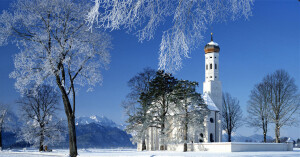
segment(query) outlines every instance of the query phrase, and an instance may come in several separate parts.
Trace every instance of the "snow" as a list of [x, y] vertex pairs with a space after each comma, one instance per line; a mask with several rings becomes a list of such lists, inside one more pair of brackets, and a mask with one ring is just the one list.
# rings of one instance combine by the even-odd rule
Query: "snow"
[[76, 118], [75, 120], [75, 124], [78, 125], [83, 125], [93, 123], [99, 124], [103, 126], [116, 127], [122, 130], [125, 129], [125, 126], [117, 124], [113, 121], [102, 115], [100, 116], [94, 115], [90, 115], [92, 116], [81, 116]]
[[207, 105], [209, 110], [214, 111], [219, 111], [219, 110], [215, 104], [210, 97], [208, 93], [204, 93], [203, 96], [204, 101]]
[[210, 42], [206, 44], [210, 45], [219, 46], [218, 43], [217, 43], [213, 41]]
[[[79, 157], [85, 157], [92, 156], [96, 157], [101, 156], [123, 156], [121, 157], [130, 156], [138, 156], [149, 157], [156, 156], [154, 157], [165, 156], [179, 156], [202, 157], [211, 157], [215, 156], [226, 157], [247, 157], [251, 156], [262, 157], [278, 157], [282, 156], [289, 157], [293, 157], [300, 156], [300, 148], [294, 148], [294, 151], [279, 151], [273, 152], [269, 151], [263, 152], [243, 152], [225, 153], [203, 152], [184, 152], [162, 151], [147, 151], [139, 152], [134, 149], [78, 149]], [[0, 153], [0, 157], [51, 157], [55, 156], [62, 157], [68, 157], [68, 149], [63, 149], [53, 150], [53, 152], [39, 152], [36, 150], [28, 149], [23, 150], [5, 150]]]

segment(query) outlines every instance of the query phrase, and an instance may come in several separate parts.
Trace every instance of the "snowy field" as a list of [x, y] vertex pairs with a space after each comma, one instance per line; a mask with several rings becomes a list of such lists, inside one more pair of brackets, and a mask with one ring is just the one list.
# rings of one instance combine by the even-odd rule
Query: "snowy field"
[[[296, 148], [294, 151], [290, 151], [268, 152], [243, 152], [223, 153], [201, 152], [172, 152], [152, 151], [138, 152], [134, 149], [79, 149], [79, 157], [90, 157], [115, 156], [124, 157], [128, 156], [133, 157], [131, 156], [148, 157], [164, 157], [168, 156], [187, 157], [215, 157], [213, 156], [220, 157], [275, 157], [300, 157], [300, 148]], [[68, 150], [64, 149], [65, 150], [53, 150], [53, 152], [38, 152], [35, 150], [25, 150], [5, 150], [0, 153], [0, 157], [68, 157]]]

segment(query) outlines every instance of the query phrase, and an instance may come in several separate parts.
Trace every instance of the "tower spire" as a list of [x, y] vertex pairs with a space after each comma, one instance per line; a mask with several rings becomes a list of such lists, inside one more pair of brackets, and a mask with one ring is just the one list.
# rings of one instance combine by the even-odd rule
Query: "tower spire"
[[211, 31], [211, 41], [213, 41], [213, 33]]

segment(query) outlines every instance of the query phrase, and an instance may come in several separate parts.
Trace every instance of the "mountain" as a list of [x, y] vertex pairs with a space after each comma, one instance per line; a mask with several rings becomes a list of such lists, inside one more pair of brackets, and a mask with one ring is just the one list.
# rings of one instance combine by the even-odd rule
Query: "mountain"
[[84, 125], [93, 123], [98, 124], [102, 126], [109, 127], [116, 127], [123, 130], [125, 128], [124, 125], [119, 125], [114, 122], [106, 117], [105, 116], [101, 116], [93, 115], [91, 116], [85, 116], [77, 117], [75, 120], [75, 125]]
[[[245, 136], [235, 133], [233, 133], [231, 138], [232, 140], [232, 142], [262, 142], [263, 140], [263, 135], [256, 134], [249, 136]], [[227, 141], [228, 135], [224, 132], [222, 132], [222, 141]], [[265, 137], [267, 138], [267, 141], [270, 141], [274, 139], [270, 136]]]
[[[79, 117], [75, 119], [76, 129], [77, 140], [77, 144], [78, 148], [121, 148], [119, 147], [128, 148], [133, 148], [137, 145], [133, 145], [131, 141], [130, 142], [131, 135], [127, 134], [124, 130], [125, 127], [117, 124], [104, 116], [82, 116], [84, 117]], [[3, 132], [2, 136], [3, 140], [3, 148], [17, 148], [28, 147], [31, 145], [23, 141], [18, 141], [16, 132], [12, 132], [11, 130], [6, 130], [8, 131]], [[68, 148], [69, 144], [69, 138], [66, 134], [65, 140], [58, 143], [48, 144], [49, 148]], [[11, 124], [11, 129], [16, 126]], [[21, 124], [17, 126], [22, 126]], [[67, 129], [66, 132], [67, 134]], [[67, 122], [66, 123], [67, 126]]]
[[[91, 116], [85, 116], [77, 117], [75, 120], [76, 129], [77, 143], [77, 147], [80, 148], [113, 148], [124, 147], [128, 148], [131, 147], [136, 147], [136, 145], [133, 145], [131, 141], [130, 142], [131, 135], [127, 134], [124, 130], [125, 127], [123, 125], [119, 125], [117, 124], [113, 121], [104, 116], [101, 116], [93, 115]], [[68, 147], [68, 134], [65, 141], [59, 144], [52, 146], [55, 147], [64, 147], [64, 148]]]
[[76, 127], [77, 139], [77, 143], [79, 148], [107, 148], [128, 147], [134, 147], [136, 146], [132, 144], [130, 140], [131, 136], [124, 131], [116, 127], [104, 126], [101, 125], [96, 123], [90, 123], [88, 124], [80, 125], [80, 124]]

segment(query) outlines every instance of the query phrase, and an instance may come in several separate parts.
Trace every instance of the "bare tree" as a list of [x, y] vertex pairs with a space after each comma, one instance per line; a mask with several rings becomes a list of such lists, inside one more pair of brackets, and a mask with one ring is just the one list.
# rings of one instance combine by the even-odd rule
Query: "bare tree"
[[89, 26], [86, 26], [85, 16], [90, 6], [84, 3], [78, 1], [68, 0], [17, 0], [12, 6], [10, 11], [4, 11], [0, 16], [0, 46], [4, 45], [11, 41], [20, 49], [19, 53], [15, 55], [14, 60], [15, 70], [9, 75], [16, 80], [15, 86], [23, 95], [32, 84], [35, 84], [34, 89], [40, 85], [45, 83], [58, 88], [61, 94], [68, 123], [70, 156], [73, 157], [77, 156], [77, 148], [75, 127], [76, 99], [76, 94], [82, 86], [91, 91], [95, 85], [101, 85], [102, 81], [101, 68], [106, 68], [110, 61], [110, 55], [108, 51], [110, 47], [110, 36], [104, 33], [101, 33], [99, 29], [92, 31], [87, 31]]
[[277, 70], [275, 72], [264, 77], [263, 82], [267, 87], [268, 85], [270, 100], [269, 98], [270, 110], [270, 117], [272, 121], [275, 125], [275, 135], [276, 143], [280, 143], [280, 128], [284, 126], [291, 126], [297, 124], [298, 124], [297, 117], [296, 113], [299, 111], [300, 105], [300, 99], [297, 86], [296, 87], [295, 82], [285, 70]]
[[63, 125], [62, 120], [58, 120], [56, 116], [58, 110], [59, 100], [59, 95], [55, 92], [53, 88], [48, 86], [43, 85], [39, 87], [38, 86], [37, 91], [30, 90], [23, 98], [17, 101], [21, 106], [22, 117], [25, 123], [25, 125], [19, 133], [19, 137], [24, 140], [34, 145], [39, 147], [39, 151], [44, 151], [44, 145], [55, 142], [59, 142], [63, 137], [64, 128]]
[[222, 124], [222, 129], [225, 130], [228, 136], [228, 142], [231, 142], [231, 136], [234, 131], [239, 127], [242, 125], [242, 111], [240, 107], [239, 102], [236, 98], [230, 97], [232, 96], [228, 93], [223, 93], [223, 101]]
[[145, 68], [143, 71], [139, 73], [128, 81], [128, 86], [130, 87], [131, 91], [127, 96], [125, 101], [124, 101], [122, 106], [124, 107], [126, 114], [128, 117], [126, 129], [127, 132], [133, 135], [132, 141], [136, 143], [142, 141], [142, 150], [146, 150], [145, 136], [147, 128], [148, 128], [147, 119], [147, 114], [149, 102], [144, 101], [148, 99], [142, 99], [144, 93], [147, 93], [149, 89], [149, 84], [155, 76], [155, 70], [149, 68]]
[[248, 102], [247, 111], [248, 113], [247, 124], [251, 127], [261, 128], [263, 130], [264, 142], [266, 142], [266, 138], [268, 130], [268, 125], [270, 122], [270, 106], [269, 102], [270, 98], [269, 92], [269, 88], [266, 83], [261, 83], [257, 85], [256, 84], [250, 95], [250, 99]]
[[159, 68], [167, 72], [171, 72], [174, 70], [179, 70], [182, 66], [182, 58], [188, 58], [192, 50], [196, 48], [203, 39], [203, 33], [210, 24], [230, 20], [235, 20], [241, 17], [245, 17], [246, 19], [250, 16], [254, 0], [113, 0], [92, 0], [95, 2], [93, 7], [89, 11], [86, 20], [91, 28], [93, 27], [93, 23], [96, 23], [98, 27], [112, 30], [125, 28], [133, 33], [138, 37], [139, 41], [149, 40], [154, 38], [156, 30], [162, 25], [164, 25], [160, 47], [159, 64]]

